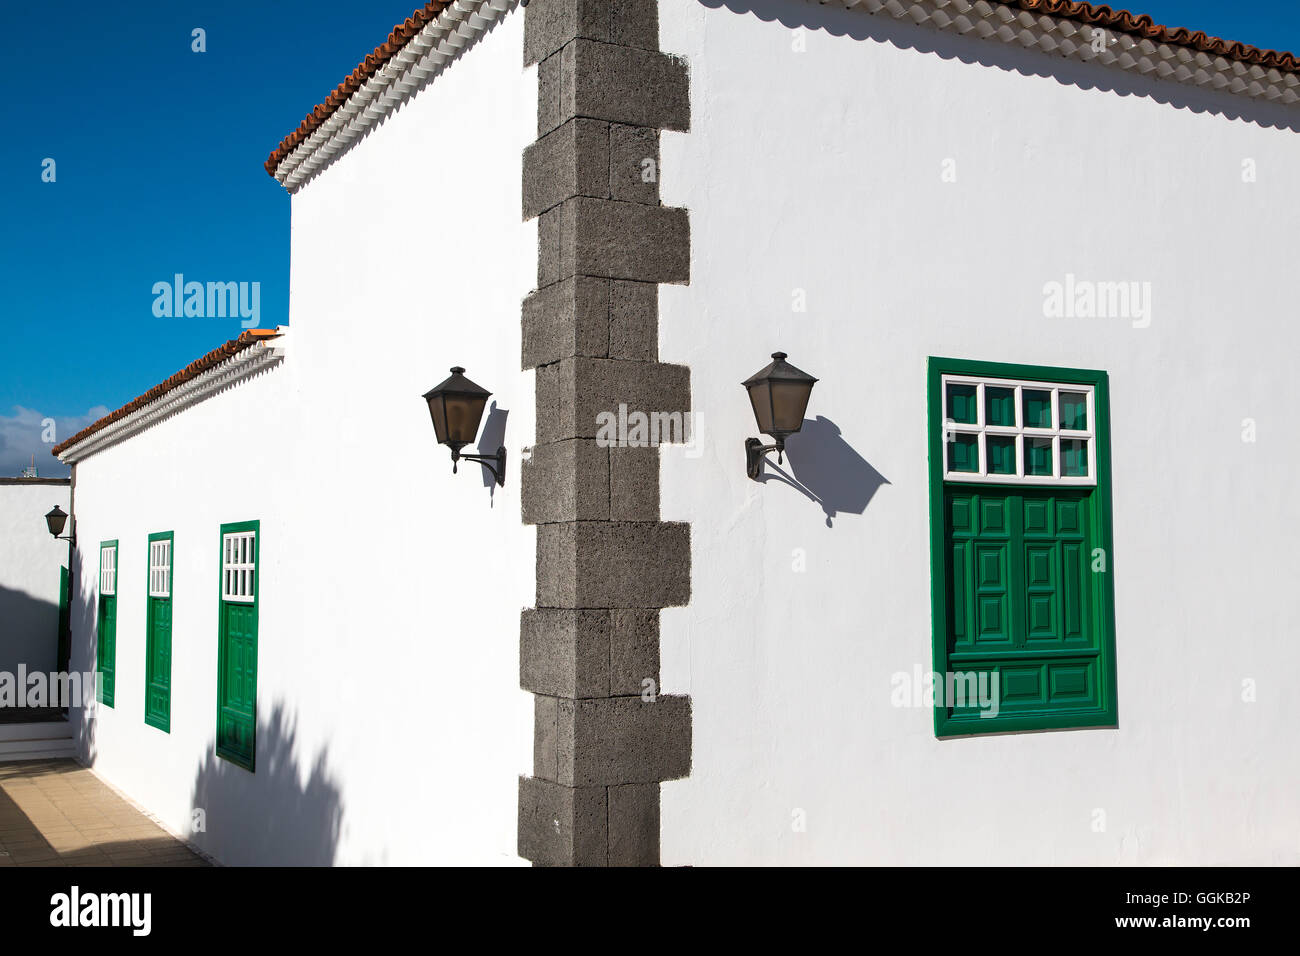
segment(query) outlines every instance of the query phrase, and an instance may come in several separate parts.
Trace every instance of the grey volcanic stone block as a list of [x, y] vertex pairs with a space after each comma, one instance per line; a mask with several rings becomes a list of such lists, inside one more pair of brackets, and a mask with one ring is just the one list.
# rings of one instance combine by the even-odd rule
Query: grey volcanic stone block
[[642, 696], [644, 689], [644, 681], [648, 679], [654, 682], [654, 695], [658, 695], [660, 660], [660, 617], [658, 609], [619, 609], [611, 612], [613, 617], [609, 643], [609, 696]]
[[566, 273], [566, 264], [564, 260], [565, 242], [562, 232], [563, 224], [563, 206], [557, 206], [541, 214], [538, 221], [538, 262], [537, 285], [540, 290], [574, 273], [570, 265]]
[[658, 47], [657, 0], [532, 0], [525, 12], [524, 66], [541, 61], [574, 39], [579, 37], [653, 49]]
[[688, 414], [691, 409], [690, 378], [689, 368], [666, 363], [632, 362], [576, 356], [538, 369], [535, 384], [537, 403], [536, 437], [539, 443], [562, 441], [573, 437], [610, 439], [617, 441], [635, 436], [618, 434], [621, 413], [629, 417], [635, 412], [643, 413], [648, 424], [657, 423], [661, 440], [670, 440], [679, 436], [689, 439]]
[[[611, 181], [609, 125], [603, 122], [579, 118], [571, 120], [547, 134], [525, 149], [523, 160], [522, 195], [523, 219], [530, 219], [570, 197], [583, 196], [606, 198], [610, 195]], [[636, 148], [623, 145], [627, 137], [620, 133], [620, 145], [635, 152]]]
[[660, 52], [577, 38], [557, 53], [560, 60], [559, 96], [559, 123], [578, 116], [630, 125], [684, 131], [690, 128], [689, 69], [684, 60]]
[[[575, 274], [652, 282], [687, 283], [690, 276], [690, 240], [689, 217], [685, 209], [576, 196], [544, 213], [539, 224], [539, 288]], [[548, 229], [550, 220], [556, 220], [557, 224]]]
[[[614, 628], [613, 613], [623, 613], [604, 610], [542, 609], [525, 609], [521, 614], [520, 667], [520, 687], [533, 693], [573, 698], [609, 696], [612, 658], [611, 637]], [[644, 631], [637, 631], [622, 641], [626, 643], [644, 638]], [[656, 669], [658, 647], [655, 643]]]
[[[577, 275], [530, 294], [524, 301], [522, 309], [522, 367], [528, 369], [575, 356], [606, 357], [612, 333], [611, 322], [612, 297], [611, 280]], [[620, 319], [620, 348], [624, 348], [623, 339], [632, 335], [621, 331], [624, 326], [634, 328], [642, 313], [637, 313], [637, 317]], [[620, 315], [633, 310], [622, 302], [625, 296], [620, 295]], [[657, 313], [649, 320], [657, 325]], [[635, 356], [619, 355], [621, 359]]]
[[[659, 130], [652, 128], [614, 124], [608, 127], [608, 196], [618, 200], [654, 204], [659, 204]], [[575, 191], [575, 195], [598, 195], [592, 191]]]
[[616, 786], [608, 787], [608, 865], [613, 866], [660, 866], [660, 788], [657, 783]]
[[540, 525], [537, 529], [537, 607], [542, 608], [657, 608], [686, 605], [690, 596], [690, 526], [684, 523], [576, 522]]
[[659, 518], [659, 449], [655, 447], [612, 447], [607, 449], [609, 476], [609, 519], [617, 521], [657, 522]]
[[536, 778], [520, 777], [519, 781], [518, 804], [517, 846], [519, 855], [539, 866], [605, 866], [608, 862], [608, 796], [605, 787], [573, 788]]
[[609, 449], [597, 446], [592, 439], [574, 439], [553, 443], [534, 445], [531, 458], [522, 461], [521, 480], [522, 521], [526, 524], [587, 520], [607, 520], [610, 516]]
[[649, 49], [659, 49], [658, 0], [612, 0], [612, 10], [609, 39], [613, 43]]
[[656, 283], [619, 280], [612, 280], [610, 286], [609, 309], [608, 354], [610, 358], [639, 361], [658, 361], [658, 287]]
[[690, 697], [682, 696], [659, 696], [655, 702], [644, 702], [638, 697], [619, 697], [578, 700], [558, 699], [558, 782], [574, 787], [656, 782], [684, 777], [690, 773], [692, 726]]
[[538, 68], [538, 127], [537, 134], [539, 138], [561, 125], [566, 117], [562, 117], [561, 103], [562, 83], [562, 56], [557, 53], [541, 61]]
[[555, 780], [557, 775], [558, 732], [557, 705], [559, 698], [550, 696], [536, 695], [534, 699], [535, 712], [534, 717], [534, 774], [538, 777], [549, 780]]
[[539, 524], [536, 537], [536, 605], [540, 608], [580, 608], [577, 599], [577, 580], [576, 535], [577, 523]]

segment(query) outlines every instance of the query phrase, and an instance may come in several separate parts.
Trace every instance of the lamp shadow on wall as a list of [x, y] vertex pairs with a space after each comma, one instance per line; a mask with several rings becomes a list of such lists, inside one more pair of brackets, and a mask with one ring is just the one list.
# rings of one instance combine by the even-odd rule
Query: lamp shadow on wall
[[[505, 446], [505, 434], [509, 410], [499, 408], [494, 400], [490, 406], [481, 436], [476, 446], [478, 454], [490, 456], [495, 455], [500, 448]], [[494, 503], [496, 484], [493, 474], [487, 467], [479, 466], [484, 486], [489, 488]], [[507, 461], [507, 478], [509, 475], [509, 461]]]
[[824, 4], [791, 3], [786, 0], [698, 0], [704, 7], [727, 10], [738, 15], [751, 15], [780, 29], [806, 29], [857, 40], [887, 43], [897, 48], [937, 55], [941, 59], [988, 66], [1023, 75], [1050, 78], [1063, 85], [1113, 93], [1120, 96], [1136, 96], [1195, 113], [1209, 113], [1275, 128], [1300, 131], [1300, 122], [1293, 108], [1248, 97], [1167, 80], [1157, 80], [1112, 66], [1076, 60], [994, 40], [950, 33], [928, 24]]
[[831, 420], [819, 415], [816, 419], [804, 419], [800, 431], [786, 439], [785, 455], [789, 471], [776, 464], [771, 454], [764, 462], [764, 470], [758, 480], [763, 483], [774, 481], [790, 485], [823, 508], [827, 527], [833, 527], [833, 519], [841, 514], [862, 514], [881, 486], [890, 482], [843, 439], [841, 429]]
[[191, 799], [191, 840], [207, 852], [215, 852], [220, 862], [234, 865], [327, 866], [334, 864], [343, 818], [341, 791], [328, 764], [327, 751], [318, 752], [307, 774], [299, 761], [295, 722], [288, 714], [283, 703], [274, 705], [268, 720], [259, 719], [256, 730], [256, 762], [254, 774], [215, 755], [215, 741], [209, 743], [206, 757], [196, 772]]

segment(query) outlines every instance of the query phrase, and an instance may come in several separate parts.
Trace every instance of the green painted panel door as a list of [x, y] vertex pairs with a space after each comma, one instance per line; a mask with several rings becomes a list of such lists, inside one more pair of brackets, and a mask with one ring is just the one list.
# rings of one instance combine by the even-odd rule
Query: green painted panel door
[[101, 541], [100, 550], [99, 583], [99, 599], [96, 613], [97, 617], [96, 641], [97, 700], [109, 707], [115, 706], [115, 672], [118, 541]]
[[245, 766], [253, 763], [256, 702], [257, 626], [256, 607], [250, 604], [223, 602], [221, 615], [220, 672], [221, 699], [219, 703], [218, 751]]
[[258, 576], [259, 523], [255, 521], [222, 526], [219, 620], [217, 754], [251, 771], [255, 770], [258, 625]]
[[172, 603], [170, 597], [149, 597], [147, 620], [146, 673], [146, 723], [169, 732], [171, 687]]
[[107, 706], [114, 707], [115, 695], [116, 602], [116, 594], [106, 595], [100, 594], [98, 609], [96, 653], [97, 657], [97, 672], [99, 677], [98, 700]]
[[71, 579], [68, 567], [60, 567], [60, 598], [58, 622], [56, 669], [62, 671], [69, 670], [70, 628], [70, 599]]
[[150, 534], [148, 542], [146, 629], [145, 692], [145, 723], [169, 733], [170, 724], [172, 632], [172, 600], [173, 532]]
[[[1089, 562], [1095, 538], [1090, 489], [1016, 489], [949, 485], [944, 490], [945, 538], [949, 580], [953, 582], [947, 625], [947, 658], [953, 672], [997, 675], [1000, 714], [1013, 717], [1100, 709], [1103, 636], [1097, 611], [1099, 595]], [[979, 719], [978, 703], [949, 709], [949, 717]]]

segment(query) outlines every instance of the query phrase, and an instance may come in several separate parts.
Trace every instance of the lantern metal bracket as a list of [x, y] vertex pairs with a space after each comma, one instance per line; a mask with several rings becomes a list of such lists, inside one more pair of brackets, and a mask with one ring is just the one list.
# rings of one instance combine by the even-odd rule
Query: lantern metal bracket
[[457, 473], [457, 462], [462, 459], [478, 462], [492, 472], [498, 486], [504, 486], [505, 481], [507, 453], [505, 447], [500, 447], [495, 456], [486, 456], [466, 454], [462, 454], [456, 449], [452, 449], [453, 473]]
[[783, 462], [784, 441], [778, 441], [774, 444], [764, 445], [758, 438], [749, 438], [745, 441], [747, 474], [749, 478], [756, 481], [761, 477], [764, 456], [772, 451], [777, 451], [779, 464]]

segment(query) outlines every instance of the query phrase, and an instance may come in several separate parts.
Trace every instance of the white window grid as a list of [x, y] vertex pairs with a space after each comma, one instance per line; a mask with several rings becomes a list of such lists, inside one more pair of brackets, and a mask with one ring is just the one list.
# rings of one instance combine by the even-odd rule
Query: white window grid
[[227, 601], [243, 603], [253, 603], [255, 598], [255, 578], [256, 568], [255, 531], [223, 534], [222, 585], [222, 598]]
[[[1096, 443], [1095, 388], [1085, 384], [949, 375], [943, 375], [941, 400], [944, 417], [943, 467], [945, 480], [982, 483], [1041, 485], [1096, 486]], [[990, 425], [986, 421], [985, 386], [1014, 389], [1015, 424], [1011, 426]], [[976, 423], [957, 423], [947, 417], [949, 383], [976, 386]], [[1014, 474], [988, 473], [987, 436], [1015, 436], [1016, 470]], [[1051, 439], [1053, 475], [1027, 475], [1022, 437]], [[1051, 427], [1045, 428], [1024, 425], [1023, 393], [1026, 389], [1032, 391], [1049, 391], [1051, 396]], [[974, 472], [954, 471], [950, 469], [951, 445], [957, 434], [978, 436], [978, 470]], [[1081, 430], [1060, 428], [1060, 392], [1085, 394], [1087, 428]], [[1061, 441], [1086, 440], [1087, 476], [1066, 476], [1061, 474]]]
[[171, 581], [171, 556], [172, 544], [170, 540], [163, 539], [151, 542], [149, 560], [149, 597], [169, 598]]
[[100, 577], [100, 594], [104, 596], [114, 596], [116, 589], [116, 564], [117, 548], [113, 546], [101, 548]]

